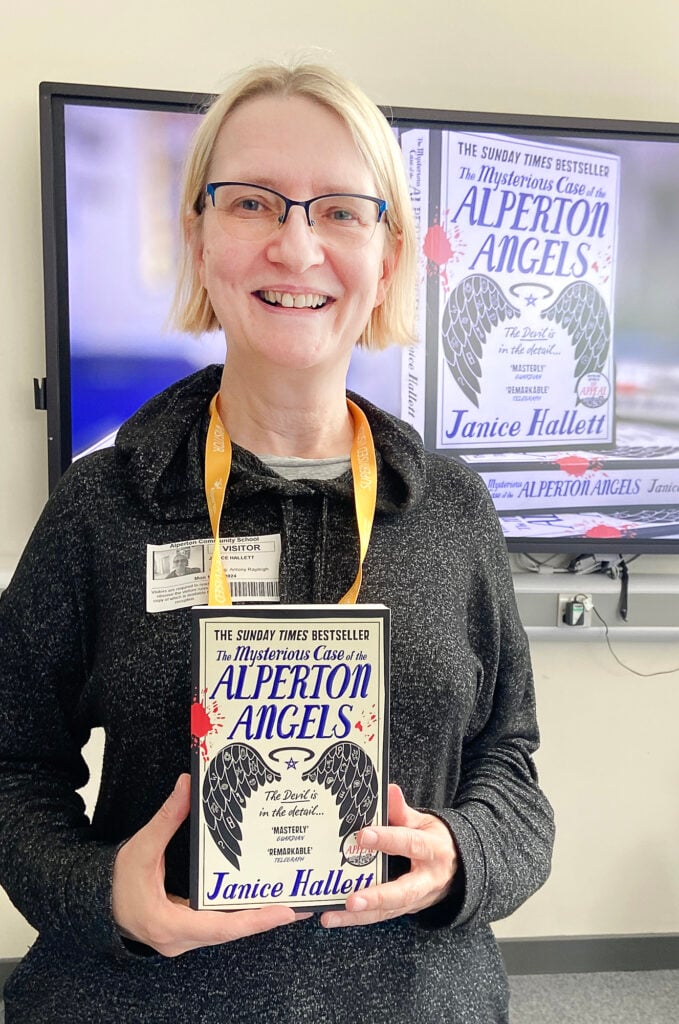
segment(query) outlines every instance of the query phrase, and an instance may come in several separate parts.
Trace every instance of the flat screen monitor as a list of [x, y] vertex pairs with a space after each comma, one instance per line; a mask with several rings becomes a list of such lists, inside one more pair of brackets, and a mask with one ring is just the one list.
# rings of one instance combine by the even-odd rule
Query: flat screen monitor
[[[415, 212], [418, 246], [417, 345], [374, 353], [356, 349], [347, 386], [413, 425], [429, 450], [459, 461], [481, 475], [494, 501], [510, 551], [679, 554], [679, 125], [385, 107], [400, 146]], [[149, 397], [202, 365], [224, 361], [223, 335], [183, 336], [167, 325], [178, 258], [180, 177], [186, 151], [209, 97], [197, 94], [44, 83], [40, 88], [47, 378], [38, 394], [47, 411], [50, 488], [73, 460], [113, 441], [119, 425]]]

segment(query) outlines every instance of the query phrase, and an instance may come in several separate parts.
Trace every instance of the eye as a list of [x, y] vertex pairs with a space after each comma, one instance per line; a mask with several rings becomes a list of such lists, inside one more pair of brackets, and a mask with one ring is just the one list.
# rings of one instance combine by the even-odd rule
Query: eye
[[277, 217], [280, 202], [274, 194], [270, 194], [264, 189], [260, 190], [255, 186], [227, 185], [220, 186], [216, 193], [216, 206], [230, 217], [247, 220]]
[[369, 201], [362, 198], [344, 195], [334, 195], [319, 200], [312, 209], [314, 216], [323, 221], [328, 228], [348, 229], [355, 228], [362, 228], [375, 221], [374, 205]]
[[263, 207], [261, 200], [253, 197], [245, 197], [238, 200], [236, 204], [237, 207], [245, 212], [251, 212], [256, 213], [261, 211]]
[[245, 195], [238, 195], [233, 198], [231, 209], [236, 216], [268, 216], [272, 211], [272, 201], [273, 197], [269, 197], [262, 195], [256, 195], [249, 194]]
[[329, 215], [332, 220], [341, 222], [343, 221], [348, 222], [358, 220], [356, 212], [348, 208], [340, 208], [329, 211]]

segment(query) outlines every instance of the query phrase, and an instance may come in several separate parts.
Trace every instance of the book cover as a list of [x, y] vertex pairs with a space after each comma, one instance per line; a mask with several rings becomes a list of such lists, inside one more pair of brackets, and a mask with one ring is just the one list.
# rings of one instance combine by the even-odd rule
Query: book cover
[[191, 857], [190, 905], [195, 909], [245, 909], [275, 903], [312, 911], [343, 907], [349, 893], [385, 880], [386, 856], [358, 848], [355, 833], [363, 827], [387, 822], [389, 645], [390, 613], [383, 605], [295, 606], [194, 608], [193, 613], [193, 655]]
[[[420, 212], [418, 236], [428, 265], [423, 287], [426, 293], [426, 418], [424, 440], [428, 447], [443, 452], [522, 450], [581, 444], [593, 449], [609, 446], [615, 441], [613, 344], [615, 268], [617, 253], [620, 159], [616, 154], [518, 137], [443, 130], [430, 132], [419, 148], [426, 156], [429, 175], [427, 220]], [[408, 131], [401, 140], [412, 189], [418, 171]], [[401, 404], [404, 419], [421, 398], [406, 394]]]

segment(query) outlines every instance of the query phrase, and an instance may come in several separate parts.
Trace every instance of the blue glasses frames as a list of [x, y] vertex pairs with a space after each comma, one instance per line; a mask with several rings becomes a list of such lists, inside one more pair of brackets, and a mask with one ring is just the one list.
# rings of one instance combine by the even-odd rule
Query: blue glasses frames
[[388, 208], [387, 202], [377, 197], [355, 193], [328, 193], [305, 200], [294, 200], [273, 189], [251, 183], [227, 181], [206, 184], [205, 192], [211, 199], [212, 206], [222, 214], [226, 229], [232, 234], [243, 239], [264, 239], [285, 224], [292, 207], [299, 206], [304, 210], [308, 226], [326, 242], [344, 247], [358, 247], [368, 242]]

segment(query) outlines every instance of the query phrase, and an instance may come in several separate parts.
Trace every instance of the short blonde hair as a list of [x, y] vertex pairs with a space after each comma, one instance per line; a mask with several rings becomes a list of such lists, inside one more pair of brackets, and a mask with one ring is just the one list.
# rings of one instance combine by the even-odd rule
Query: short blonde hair
[[291, 65], [264, 63], [245, 70], [209, 107], [195, 135], [185, 168], [181, 208], [183, 250], [172, 315], [173, 322], [180, 330], [195, 334], [216, 330], [220, 326], [207, 293], [200, 282], [191, 241], [191, 231], [197, 230], [210, 163], [218, 134], [226, 118], [240, 105], [258, 96], [300, 96], [313, 100], [337, 114], [350, 131], [358, 149], [374, 177], [377, 189], [388, 204], [386, 220], [392, 246], [401, 246], [397, 265], [384, 301], [374, 309], [357, 343], [367, 348], [382, 349], [391, 344], [407, 345], [414, 341], [416, 238], [411, 204], [400, 151], [391, 127], [377, 107], [358, 87], [330, 68], [304, 61]]

